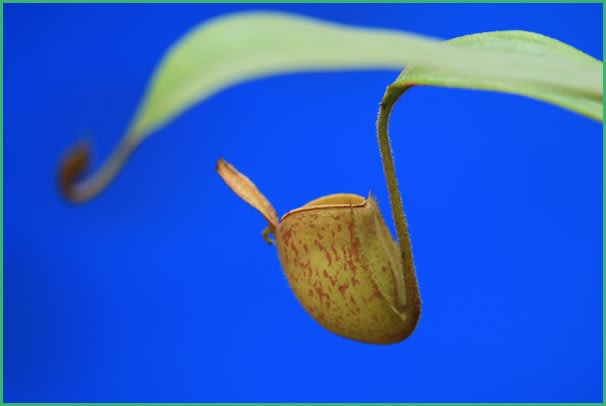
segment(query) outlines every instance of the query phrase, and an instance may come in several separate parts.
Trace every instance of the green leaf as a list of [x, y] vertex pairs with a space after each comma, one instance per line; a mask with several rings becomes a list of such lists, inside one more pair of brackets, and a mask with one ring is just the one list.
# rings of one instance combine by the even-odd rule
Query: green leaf
[[[414, 85], [424, 85], [498, 91], [527, 96], [563, 107], [599, 121], [603, 121], [603, 105], [601, 93], [574, 92], [562, 87], [552, 86], [547, 86], [543, 83], [520, 83], [491, 79], [484, 79], [473, 75], [420, 66], [408, 66], [388, 89], [384, 101], [396, 100], [404, 91]], [[522, 31], [496, 31], [463, 36], [444, 42], [455, 46], [483, 50], [504, 51], [537, 56], [549, 60], [556, 58], [563, 60], [568, 60], [572, 63], [583, 63], [595, 67], [596, 71], [602, 72], [602, 62], [566, 44], [540, 34]], [[573, 82], [577, 80], [577, 76], [570, 76], [564, 79]]]
[[77, 202], [90, 199], [104, 189], [142, 140], [196, 103], [233, 84], [260, 77], [291, 72], [381, 68], [399, 70], [409, 63], [417, 67], [405, 72], [390, 88], [394, 97], [413, 83], [497, 90], [538, 98], [602, 121], [602, 63], [555, 40], [529, 33], [513, 32], [482, 34], [460, 38], [446, 43], [417, 35], [389, 30], [357, 28], [284, 13], [254, 12], [221, 17], [194, 28], [168, 51], [154, 74], [143, 100], [122, 142], [101, 168], [88, 179], [79, 180], [89, 161], [88, 147], [80, 146], [67, 157], [60, 172], [60, 185], [63, 193], [69, 200]]
[[[134, 138], [142, 138], [169, 121], [184, 110], [220, 90], [236, 83], [264, 76], [297, 71], [381, 68], [398, 69], [407, 64], [416, 64], [441, 69], [442, 80], [452, 75], [471, 78], [475, 81], [501, 82], [504, 90], [510, 86], [513, 93], [526, 94], [525, 87], [543, 85], [543, 90], [552, 85], [561, 92], [602, 98], [602, 65], [579, 51], [567, 52], [562, 50], [569, 47], [555, 40], [535, 41], [536, 36], [528, 32], [526, 41], [521, 35], [515, 36], [516, 46], [507, 46], [508, 42], [503, 36], [493, 35], [482, 41], [474, 36], [464, 37], [447, 45], [431, 39], [405, 33], [385, 30], [355, 28], [293, 15], [278, 13], [242, 13], [216, 19], [193, 29], [169, 51], [155, 74], [144, 102], [130, 132]], [[468, 45], [465, 49], [450, 46], [459, 42]], [[466, 87], [476, 88], [474, 83], [460, 83]], [[511, 51], [500, 55], [493, 50]], [[575, 77], [575, 83], [571, 83], [571, 77]]]

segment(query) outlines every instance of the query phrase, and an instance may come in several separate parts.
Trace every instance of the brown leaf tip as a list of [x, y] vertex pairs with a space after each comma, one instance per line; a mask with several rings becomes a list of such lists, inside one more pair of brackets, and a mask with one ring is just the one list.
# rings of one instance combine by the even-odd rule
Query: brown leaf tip
[[77, 180], [85, 173], [89, 166], [91, 158], [91, 146], [86, 142], [79, 142], [73, 149], [68, 152], [61, 162], [58, 173], [58, 183], [59, 189], [64, 198], [72, 202], [77, 202], [80, 200], [77, 190]]

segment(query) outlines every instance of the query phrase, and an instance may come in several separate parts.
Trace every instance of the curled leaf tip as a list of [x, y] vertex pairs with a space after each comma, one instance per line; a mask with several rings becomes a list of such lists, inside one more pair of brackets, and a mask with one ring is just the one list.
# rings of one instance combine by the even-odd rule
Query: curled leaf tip
[[91, 148], [89, 143], [81, 140], [77, 145], [70, 150], [62, 160], [60, 166], [58, 175], [59, 189], [64, 198], [71, 202], [76, 203], [82, 201], [82, 197], [78, 187], [78, 181], [89, 167], [91, 158]]
[[63, 197], [71, 203], [83, 203], [93, 198], [106, 188], [116, 175], [128, 159], [137, 146], [138, 142], [133, 142], [131, 138], [127, 136], [122, 141], [99, 169], [90, 175], [84, 176], [90, 165], [92, 153], [92, 149], [89, 142], [81, 141], [66, 154], [59, 167], [58, 176], [59, 189]]

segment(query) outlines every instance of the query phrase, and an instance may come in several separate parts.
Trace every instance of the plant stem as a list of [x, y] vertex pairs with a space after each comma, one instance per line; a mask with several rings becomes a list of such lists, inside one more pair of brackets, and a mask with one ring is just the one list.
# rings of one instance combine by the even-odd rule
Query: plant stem
[[402, 199], [399, 191], [392, 150], [388, 133], [388, 126], [390, 114], [395, 103], [398, 99], [410, 86], [403, 89], [389, 86], [381, 103], [377, 123], [377, 135], [382, 162], [388, 190], [392, 214], [395, 225], [402, 258], [403, 271], [406, 302], [404, 312], [411, 324], [409, 333], [412, 333], [420, 315], [421, 305], [410, 240], [406, 218], [404, 212]]

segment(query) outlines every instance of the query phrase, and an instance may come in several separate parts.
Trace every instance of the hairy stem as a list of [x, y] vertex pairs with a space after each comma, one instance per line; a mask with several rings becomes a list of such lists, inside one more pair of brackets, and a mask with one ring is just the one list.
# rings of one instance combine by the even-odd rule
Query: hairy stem
[[410, 324], [410, 334], [414, 329], [420, 316], [421, 305], [410, 240], [406, 218], [404, 212], [402, 199], [399, 189], [388, 131], [389, 116], [396, 101], [409, 87], [396, 89], [389, 86], [381, 103], [377, 123], [377, 134], [381, 157], [394, 221], [402, 258], [404, 282], [404, 287], [406, 294], [406, 301], [404, 312]]

